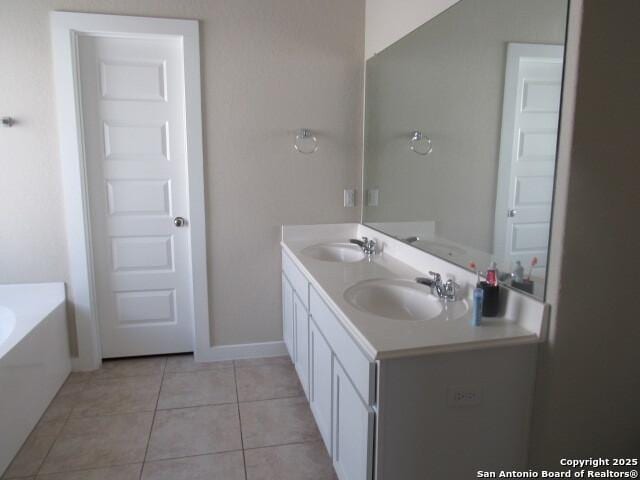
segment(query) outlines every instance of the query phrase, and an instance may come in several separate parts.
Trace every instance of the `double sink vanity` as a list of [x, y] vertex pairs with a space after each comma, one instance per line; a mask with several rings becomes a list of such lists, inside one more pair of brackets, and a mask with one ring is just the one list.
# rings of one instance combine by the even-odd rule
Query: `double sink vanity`
[[[283, 337], [340, 480], [452, 480], [477, 478], [477, 471], [526, 470], [528, 436], [538, 343], [544, 341], [549, 308], [544, 304], [563, 71], [567, 0], [461, 0], [366, 60], [361, 223], [282, 227]], [[476, 270], [491, 270], [491, 283], [499, 282], [499, 314], [473, 326], [473, 290], [477, 283]]]
[[[476, 279], [473, 273], [361, 224], [340, 224], [282, 227], [283, 336], [322, 437], [340, 480], [444, 478], [470, 478], [479, 469], [521, 468], [525, 467], [529, 416], [535, 374], [536, 344], [543, 338], [547, 312], [544, 304], [513, 290], [502, 289], [500, 317], [485, 319], [480, 327], [471, 325], [471, 291]], [[443, 299], [429, 287], [415, 281], [430, 271], [439, 273], [443, 280], [456, 281], [455, 298]], [[365, 237], [377, 240], [374, 251], [369, 252], [349, 240]]]

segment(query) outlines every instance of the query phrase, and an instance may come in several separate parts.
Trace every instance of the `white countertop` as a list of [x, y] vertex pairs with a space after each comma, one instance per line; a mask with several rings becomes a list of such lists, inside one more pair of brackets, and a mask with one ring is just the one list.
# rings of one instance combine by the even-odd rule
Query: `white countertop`
[[[391, 254], [383, 252], [375, 256], [370, 263], [366, 260], [354, 263], [320, 261], [300, 253], [306, 247], [319, 243], [332, 242], [344, 242], [357, 235], [346, 236], [350, 229], [345, 225], [339, 227], [333, 236], [326, 230], [320, 235], [299, 234], [283, 235], [282, 247], [300, 270], [310, 278], [312, 286], [336, 314], [344, 327], [358, 343], [366, 355], [373, 359], [380, 359], [501, 346], [535, 343], [541, 339], [539, 333], [523, 327], [515, 313], [523, 311], [523, 303], [509, 291], [507, 300], [518, 303], [516, 308], [505, 308], [505, 317], [485, 318], [481, 326], [472, 326], [471, 321], [471, 310], [461, 318], [454, 320], [444, 318], [418, 321], [394, 320], [370, 314], [357, 309], [345, 300], [344, 293], [347, 288], [363, 280], [376, 279], [413, 279], [418, 276], [424, 276], [423, 272], [414, 269]], [[284, 227], [292, 230], [298, 227]], [[393, 242], [389, 237], [384, 239]]]

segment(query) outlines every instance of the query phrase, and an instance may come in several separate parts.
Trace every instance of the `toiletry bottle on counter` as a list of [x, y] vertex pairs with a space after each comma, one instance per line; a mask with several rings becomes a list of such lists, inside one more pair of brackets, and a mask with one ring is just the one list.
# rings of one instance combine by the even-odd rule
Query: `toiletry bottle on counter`
[[483, 303], [484, 291], [478, 282], [473, 291], [473, 302], [472, 321], [472, 325], [477, 326], [481, 325], [482, 317]]
[[520, 261], [516, 261], [515, 264], [515, 269], [514, 267], [512, 278], [517, 282], [522, 282], [524, 278], [524, 268], [521, 263]]
[[497, 286], [498, 284], [498, 274], [497, 265], [495, 261], [490, 263], [490, 265], [487, 271], [486, 278], [486, 282], [491, 285], [493, 286]]
[[492, 262], [487, 271], [486, 276], [486, 281], [479, 284], [483, 291], [482, 311], [482, 315], [486, 317], [494, 317], [498, 315], [499, 307], [499, 291], [497, 266], [495, 262]]
[[482, 317], [482, 307], [484, 292], [481, 286], [480, 273], [477, 269], [475, 262], [471, 261], [469, 266], [472, 270], [476, 272], [476, 282], [475, 287], [473, 291], [472, 306], [472, 325], [477, 326], [481, 325]]

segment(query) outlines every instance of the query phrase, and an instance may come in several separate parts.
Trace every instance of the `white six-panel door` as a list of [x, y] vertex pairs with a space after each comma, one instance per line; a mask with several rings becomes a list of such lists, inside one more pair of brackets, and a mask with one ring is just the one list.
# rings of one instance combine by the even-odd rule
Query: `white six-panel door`
[[552, 202], [563, 65], [563, 46], [527, 44], [510, 44], [508, 48], [504, 98], [497, 200], [494, 255], [502, 261], [505, 268], [513, 268], [517, 259], [526, 267], [534, 256], [540, 261], [533, 273], [543, 275], [546, 269], [547, 254]]
[[96, 296], [103, 358], [192, 351], [194, 322], [189, 239], [184, 69], [181, 41], [177, 38], [126, 38], [81, 35], [78, 42], [82, 108]]

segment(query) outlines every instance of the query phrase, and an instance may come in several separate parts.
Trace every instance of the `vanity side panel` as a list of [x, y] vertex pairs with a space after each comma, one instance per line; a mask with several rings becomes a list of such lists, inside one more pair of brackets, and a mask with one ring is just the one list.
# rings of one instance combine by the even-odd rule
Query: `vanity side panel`
[[[401, 478], [405, 480], [443, 479], [453, 480], [475, 478], [477, 470], [524, 469], [527, 463], [526, 454], [535, 371], [536, 345], [526, 345], [380, 361], [379, 373], [379, 403], [376, 451], [376, 480], [391, 480]], [[480, 393], [480, 404], [463, 406], [451, 405], [455, 389], [465, 391], [474, 390]]]
[[290, 282], [292, 286], [305, 308], [309, 309], [309, 283], [306, 277], [296, 266], [283, 249], [282, 251], [282, 270]]

